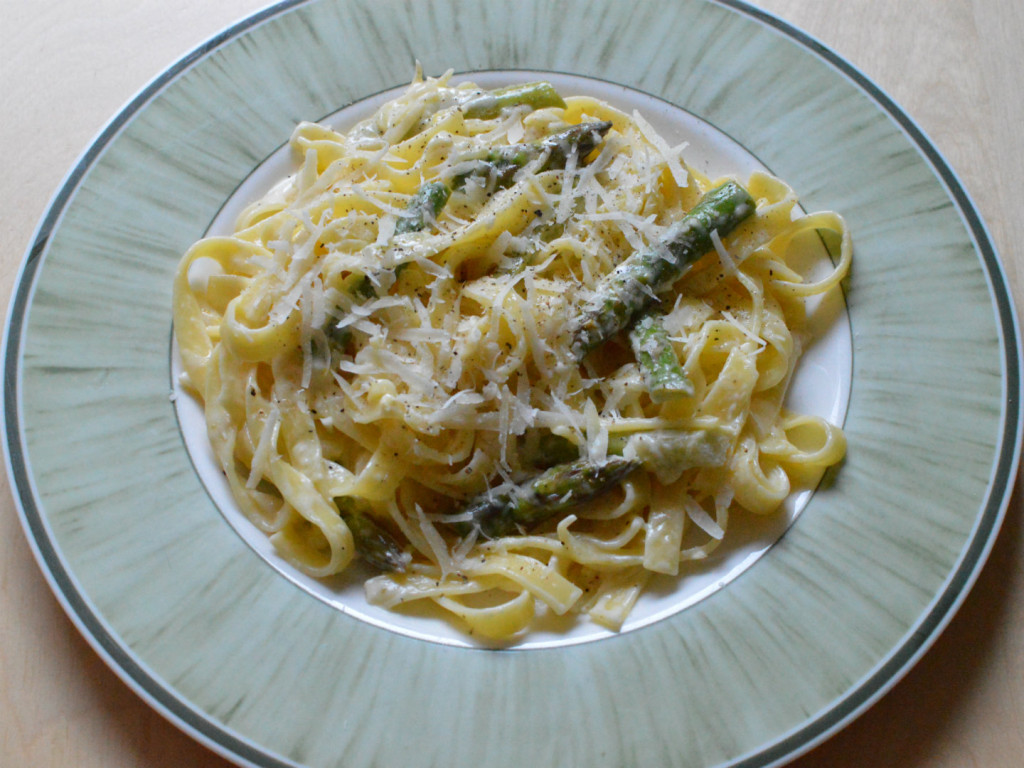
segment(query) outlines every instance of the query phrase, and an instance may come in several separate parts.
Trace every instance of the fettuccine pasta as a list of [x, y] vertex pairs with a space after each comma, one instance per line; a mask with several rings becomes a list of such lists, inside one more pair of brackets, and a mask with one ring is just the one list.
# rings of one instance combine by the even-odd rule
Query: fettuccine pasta
[[[849, 233], [836, 213], [803, 214], [790, 187], [761, 172], [726, 186], [753, 204], [737, 204], [736, 221], [708, 232], [711, 247], [657, 283], [637, 282], [624, 263], [660, 269], [687, 232], [688, 220], [724, 181], [704, 178], [642, 118], [583, 95], [564, 98], [544, 83], [487, 93], [474, 85], [418, 76], [406, 92], [345, 133], [314, 123], [300, 123], [291, 138], [299, 169], [240, 215], [233, 235], [203, 238], [184, 255], [174, 281], [174, 323], [186, 383], [203, 401], [210, 444], [240, 509], [296, 568], [317, 579], [340, 573], [360, 558], [377, 572], [365, 584], [369, 602], [388, 608], [426, 600], [470, 634], [507, 640], [528, 630], [541, 614], [577, 614], [618, 631], [652, 574], [680, 574], [728, 538], [730, 517], [774, 514], [795, 488], [811, 488], [846, 452], [842, 430], [819, 417], [790, 412], [784, 405], [787, 388], [810, 332], [807, 301], [837, 290], [852, 261]], [[838, 242], [836, 262], [811, 275], [792, 253], [824, 231]], [[622, 297], [616, 326], [605, 316], [615, 284]]]

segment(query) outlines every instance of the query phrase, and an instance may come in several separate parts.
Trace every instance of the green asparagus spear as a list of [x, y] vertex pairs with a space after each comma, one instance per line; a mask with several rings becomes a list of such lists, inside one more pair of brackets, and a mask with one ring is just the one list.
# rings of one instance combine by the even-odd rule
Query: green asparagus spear
[[547, 470], [526, 483], [508, 491], [483, 494], [475, 498], [463, 509], [461, 517], [469, 517], [472, 522], [454, 523], [455, 531], [466, 536], [476, 525], [484, 535], [494, 538], [512, 534], [548, 520], [578, 503], [595, 498], [612, 488], [633, 471], [641, 467], [654, 474], [663, 484], [672, 484], [691, 468], [721, 466], [728, 460], [736, 435], [726, 428], [691, 429], [668, 429], [610, 436], [608, 447], [608, 459], [597, 464], [579, 456], [579, 448], [569, 440], [550, 432], [540, 431], [524, 436], [522, 449], [526, 451], [526, 463], [538, 468], [548, 466]]
[[[458, 189], [470, 177], [489, 177], [493, 174], [497, 189], [511, 185], [516, 172], [537, 158], [546, 157], [538, 171], [564, 168], [570, 154], [577, 153], [579, 158], [584, 158], [597, 146], [612, 126], [609, 121], [578, 124], [546, 137], [538, 142], [494, 147], [477, 158], [481, 163], [472, 170], [454, 177], [452, 187]], [[425, 182], [410, 199], [396, 227], [395, 234], [405, 234], [422, 230], [441, 213], [452, 191], [441, 181]], [[367, 275], [352, 282], [349, 291], [356, 298], [367, 300], [377, 297], [377, 287]], [[333, 333], [331, 327], [325, 329], [329, 337], [343, 344], [347, 343], [348, 333]], [[400, 272], [403, 265], [399, 265], [395, 272]]]
[[645, 470], [652, 473], [665, 485], [673, 483], [687, 470], [697, 467], [719, 467], [727, 462], [735, 441], [735, 434], [728, 429], [716, 427], [705, 429], [667, 429], [612, 436], [608, 448], [609, 454], [622, 454], [639, 462]]
[[[422, 184], [408, 201], [403, 213], [396, 224], [395, 235], [407, 234], [421, 231], [437, 219], [449, 199], [451, 191], [443, 182], [435, 181]], [[364, 276], [351, 287], [352, 294], [367, 301], [377, 296], [376, 288], [368, 276]], [[396, 279], [406, 265], [401, 263], [395, 270]]]
[[[668, 466], [673, 469], [685, 469], [698, 466], [719, 466], [725, 459], [735, 436], [727, 429], [715, 427], [686, 429], [677, 428], [638, 432], [616, 433], [609, 436], [607, 454], [611, 456], [627, 456], [637, 459], [648, 470], [662, 475]], [[580, 458], [580, 446], [565, 437], [546, 430], [530, 430], [519, 439], [518, 447], [523, 465], [539, 471], [559, 465], [572, 463]]]
[[464, 159], [480, 161], [478, 166], [472, 170], [458, 175], [453, 180], [453, 186], [458, 189], [471, 177], [493, 177], [496, 188], [502, 188], [510, 186], [519, 170], [538, 158], [545, 157], [537, 172], [564, 168], [570, 156], [574, 154], [582, 160], [598, 146], [612, 126], [611, 122], [602, 121], [577, 124], [532, 143], [496, 146], [477, 156]]
[[569, 463], [578, 459], [580, 455], [578, 446], [567, 438], [544, 429], [529, 429], [517, 440], [517, 447], [522, 465], [537, 470], [545, 470], [559, 464]]
[[[439, 216], [450, 196], [451, 190], [443, 182], [435, 181], [422, 184], [407, 202], [404, 212], [396, 224], [395, 234], [399, 235], [422, 231]], [[351, 284], [348, 291], [355, 297], [366, 301], [378, 296], [376, 287], [368, 276], [364, 275]], [[337, 319], [331, 318], [324, 329], [329, 341], [340, 347], [345, 347], [352, 336], [347, 328], [337, 328]], [[406, 265], [402, 264], [395, 269], [396, 277]]]
[[485, 536], [492, 538], [513, 534], [519, 530], [535, 526], [580, 503], [594, 498], [610, 490], [640, 466], [640, 462], [619, 457], [609, 457], [601, 463], [583, 459], [554, 466], [528, 482], [509, 491], [495, 494], [485, 494], [472, 501], [465, 510]]
[[409, 200], [403, 213], [396, 226], [395, 234], [400, 235], [423, 230], [440, 215], [450, 195], [450, 190], [443, 182], [435, 181], [422, 184]]
[[570, 155], [575, 154], [581, 161], [598, 146], [612, 127], [611, 121], [597, 121], [577, 124], [550, 135], [533, 145], [518, 145], [524, 148], [538, 146], [540, 150], [537, 154], [547, 153], [547, 158], [539, 170], [541, 171], [564, 168]]
[[646, 387], [653, 402], [661, 403], [695, 394], [693, 384], [683, 371], [663, 324], [661, 313], [654, 311], [648, 311], [641, 315], [630, 332], [629, 336], [634, 353], [643, 374]]
[[673, 227], [656, 247], [632, 254], [607, 276], [599, 287], [596, 298], [578, 321], [573, 332], [572, 349], [577, 359], [581, 359], [590, 351], [618, 332], [631, 326], [637, 316], [657, 301], [656, 294], [667, 289], [694, 263], [713, 248], [712, 232], [724, 237], [754, 211], [755, 203], [747, 191], [731, 180], [708, 192], [694, 208]]
[[336, 500], [340, 515], [351, 531], [357, 552], [372, 566], [382, 571], [393, 572], [405, 572], [408, 558], [399, 545], [390, 534], [374, 522], [368, 511], [364, 502], [351, 497], [343, 497]]
[[528, 104], [533, 110], [545, 107], [566, 107], [565, 102], [549, 82], [533, 82], [510, 86], [492, 91], [467, 101], [461, 108], [465, 117], [473, 119], [490, 119], [498, 116], [503, 108]]

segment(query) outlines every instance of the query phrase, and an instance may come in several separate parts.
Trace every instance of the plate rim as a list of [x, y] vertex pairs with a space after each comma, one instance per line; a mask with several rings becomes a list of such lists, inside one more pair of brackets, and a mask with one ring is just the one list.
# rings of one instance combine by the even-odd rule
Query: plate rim
[[[752, 768], [786, 764], [843, 729], [893, 688], [932, 646], [967, 598], [994, 545], [1010, 503], [1020, 465], [1024, 408], [1021, 369], [1023, 356], [1019, 317], [1007, 276], [990, 233], [969, 193], [947, 160], [919, 126], [881, 87], [824, 43], [772, 13], [739, 0], [701, 0], [707, 4], [721, 6], [767, 26], [839, 72], [898, 125], [944, 187], [973, 242], [973, 249], [982, 264], [1002, 349], [1002, 428], [986, 491], [961, 555], [924, 611], [866, 677], [852, 685], [825, 710], [808, 717], [801, 726], [726, 764], [735, 768]], [[20, 368], [23, 353], [26, 312], [32, 301], [42, 257], [86, 174], [128, 122], [165, 88], [204, 57], [270, 19], [319, 0], [280, 0], [225, 27], [155, 75], [97, 133], [61, 180], [33, 232], [13, 282], [0, 352], [4, 363], [4, 396], [0, 417], [5, 463], [18, 516], [33, 554], [53, 594], [80, 634], [124, 683], [167, 720], [220, 756], [244, 766], [295, 766], [235, 733], [230, 727], [189, 705], [169, 686], [162, 683], [111, 634], [57, 551], [47, 522], [37, 505], [34, 480], [23, 447]]]

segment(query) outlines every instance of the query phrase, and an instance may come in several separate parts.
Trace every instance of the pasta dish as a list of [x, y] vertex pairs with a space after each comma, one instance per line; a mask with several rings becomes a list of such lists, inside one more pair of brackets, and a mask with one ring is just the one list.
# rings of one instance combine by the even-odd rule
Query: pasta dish
[[[426, 600], [468, 634], [499, 640], [520, 637], [544, 614], [577, 614], [616, 632], [654, 574], [683, 574], [728, 538], [730, 517], [774, 514], [795, 488], [812, 488], [846, 453], [842, 430], [821, 418], [786, 408], [786, 389], [812, 330], [808, 302], [839, 289], [853, 253], [845, 223], [836, 212], [804, 213], [789, 186], [768, 174], [714, 180], [703, 176], [642, 117], [586, 96], [562, 96], [548, 83], [523, 83], [492, 91], [418, 74], [406, 91], [345, 133], [307, 121], [290, 138], [298, 169], [241, 214], [233, 234], [200, 239], [182, 258], [174, 283], [174, 324], [186, 385], [202, 400], [210, 444], [240, 509], [292, 565], [314, 578], [330, 578], [359, 560], [375, 572], [364, 584], [369, 603], [389, 608]], [[794, 254], [809, 237], [837, 243], [834, 258], [812, 273]]]

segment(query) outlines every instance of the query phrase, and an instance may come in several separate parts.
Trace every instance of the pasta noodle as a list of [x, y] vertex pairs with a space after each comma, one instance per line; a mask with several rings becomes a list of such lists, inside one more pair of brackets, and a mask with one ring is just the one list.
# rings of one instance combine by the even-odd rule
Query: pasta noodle
[[[240, 509], [293, 565], [317, 579], [340, 573], [359, 557], [381, 572], [365, 582], [368, 601], [387, 608], [427, 600], [469, 633], [500, 639], [521, 635], [544, 613], [585, 615], [598, 624], [618, 631], [652, 574], [678, 574], [722, 543], [736, 514], [773, 514], [796, 487], [812, 487], [846, 452], [842, 430], [819, 417], [792, 413], [784, 405], [788, 385], [809, 333], [808, 300], [837, 290], [851, 263], [850, 236], [839, 214], [803, 214], [793, 191], [779, 179], [757, 172], [741, 184], [757, 207], [728, 234], [712, 229], [713, 248], [664, 289], [648, 289], [653, 337], [631, 350], [628, 328], [581, 354], [572, 337], [581, 317], [600, 303], [607, 276], [634, 253], [652, 252], [720, 181], [703, 177], [642, 118], [589, 97], [482, 90], [472, 84], [417, 76], [407, 91], [345, 134], [315, 123], [300, 123], [290, 139], [300, 168], [240, 215], [233, 235], [203, 238], [184, 255], [174, 281], [174, 322], [186, 383], [204, 402], [209, 441]], [[836, 263], [812, 276], [793, 255], [801, 242], [827, 230], [840, 242]], [[535, 524], [520, 517], [489, 529], [474, 512], [535, 501], [543, 482], [551, 506]], [[593, 494], [551, 480], [568, 465], [584, 473], [615, 462], [623, 474], [596, 480]], [[677, 387], [662, 394], [645, 378], [651, 360], [667, 362]]]

